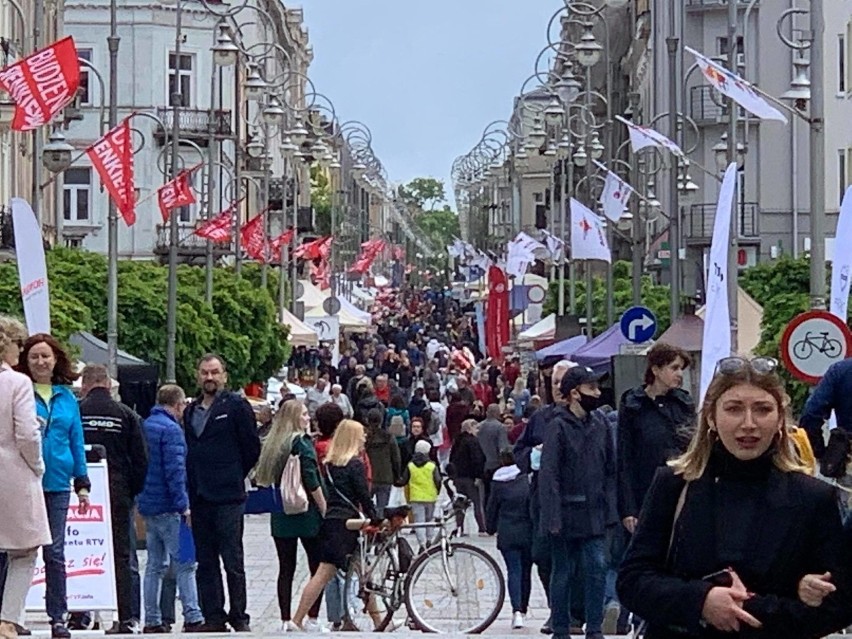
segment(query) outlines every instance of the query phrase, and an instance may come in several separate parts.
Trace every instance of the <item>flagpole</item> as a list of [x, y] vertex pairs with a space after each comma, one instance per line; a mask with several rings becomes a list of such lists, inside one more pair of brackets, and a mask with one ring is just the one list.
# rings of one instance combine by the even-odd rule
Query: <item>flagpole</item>
[[570, 159], [570, 150], [569, 153], [569, 159], [560, 159], [560, 191], [559, 208], [556, 209], [554, 197], [554, 209], [558, 210], [560, 218], [559, 238], [562, 242], [561, 252], [559, 264], [559, 284], [557, 316], [564, 316], [565, 312], [565, 262], [566, 260], [565, 225], [567, 194], [566, 176], [567, 164]]
[[[730, 223], [730, 241], [727, 266], [728, 276], [727, 280], [729, 313], [731, 337], [731, 352], [735, 354], [738, 350], [738, 244], [739, 232], [738, 215], [732, 213]], [[738, 0], [727, 0], [728, 6], [728, 68], [732, 73], [737, 74]], [[727, 101], [729, 119], [728, 126], [728, 161], [738, 163], [737, 145], [738, 103], [729, 97]], [[739, 208], [741, 200], [737, 193], [735, 200]], [[744, 187], [740, 181], [737, 192]]]
[[[107, 365], [109, 374], [112, 379], [117, 379], [118, 327], [118, 218], [116, 204], [113, 197], [108, 197], [108, 229], [107, 242], [108, 246], [107, 299]], [[109, 97], [108, 127], [111, 131], [117, 126], [118, 78], [118, 54], [120, 39], [117, 34], [117, 0], [110, 0], [110, 33], [107, 39], [109, 55]]]
[[[670, 258], [670, 322], [674, 325], [680, 314], [680, 217], [677, 176], [679, 159], [676, 155], [672, 155], [669, 190], [669, 236]], [[669, 78], [669, 135], [671, 140], [677, 144], [678, 127], [677, 123], [678, 111], [677, 107], [678, 81], [676, 58], [679, 45], [679, 38], [675, 35], [674, 18], [672, 13], [671, 35], [666, 40], [669, 64], [668, 68]]]

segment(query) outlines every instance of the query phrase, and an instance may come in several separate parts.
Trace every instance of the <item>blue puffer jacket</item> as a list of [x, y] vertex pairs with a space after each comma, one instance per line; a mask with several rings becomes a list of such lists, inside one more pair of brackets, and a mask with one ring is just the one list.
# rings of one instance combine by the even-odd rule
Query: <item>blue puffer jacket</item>
[[73, 393], [68, 387], [53, 385], [51, 400], [47, 404], [40, 395], [36, 392], [36, 408], [43, 439], [43, 454], [46, 470], [42, 480], [44, 492], [67, 492], [71, 490], [72, 478], [75, 490], [90, 487], [87, 471], [82, 423], [77, 400]]
[[183, 431], [173, 416], [163, 406], [155, 406], [144, 423], [144, 432], [148, 446], [149, 458], [148, 468], [143, 490], [137, 497], [138, 510], [142, 516], [153, 516], [170, 513], [184, 513], [189, 507], [189, 502], [186, 484], [186, 461], [187, 447]]

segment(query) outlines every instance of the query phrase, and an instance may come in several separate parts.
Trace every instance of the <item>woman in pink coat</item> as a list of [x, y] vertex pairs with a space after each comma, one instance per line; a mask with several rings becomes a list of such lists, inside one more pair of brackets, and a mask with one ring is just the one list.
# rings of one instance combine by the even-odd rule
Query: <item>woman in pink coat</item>
[[14, 639], [18, 636], [15, 624], [20, 618], [31, 583], [38, 547], [51, 543], [41, 480], [44, 470], [41, 446], [41, 436], [36, 415], [33, 385], [29, 377], [11, 369], [17, 364], [27, 334], [24, 326], [18, 321], [6, 316], [0, 316], [0, 468], [4, 470], [5, 484], [0, 496], [0, 550], [6, 553], [8, 560], [8, 570], [0, 608], [0, 639]]

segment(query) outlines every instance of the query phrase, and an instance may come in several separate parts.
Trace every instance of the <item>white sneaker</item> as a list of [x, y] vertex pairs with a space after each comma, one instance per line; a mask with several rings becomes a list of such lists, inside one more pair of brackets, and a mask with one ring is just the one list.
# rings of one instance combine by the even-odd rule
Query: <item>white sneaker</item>
[[330, 632], [328, 628], [324, 625], [319, 623], [318, 619], [310, 618], [304, 623], [303, 628], [305, 632], [314, 633], [325, 633]]
[[281, 621], [280, 631], [285, 633], [290, 632], [303, 632], [304, 630], [298, 627], [294, 622], [290, 621]]
[[523, 629], [525, 624], [524, 615], [520, 612], [514, 612], [513, 617], [512, 625], [512, 629]]

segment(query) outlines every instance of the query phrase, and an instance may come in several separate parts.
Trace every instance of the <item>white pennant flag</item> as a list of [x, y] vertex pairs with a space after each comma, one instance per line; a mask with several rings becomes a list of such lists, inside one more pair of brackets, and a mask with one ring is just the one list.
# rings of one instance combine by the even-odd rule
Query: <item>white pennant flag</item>
[[635, 153], [642, 149], [649, 147], [665, 148], [674, 154], [681, 157], [685, 157], [683, 152], [677, 144], [665, 136], [653, 129], [637, 125], [627, 120], [620, 116], [615, 116], [617, 120], [623, 123], [628, 127], [632, 150]]
[[561, 260], [562, 258], [564, 247], [564, 241], [549, 232], [545, 232], [545, 243], [547, 248], [550, 252], [552, 260], [557, 261]]
[[733, 72], [689, 47], [684, 47], [685, 51], [695, 55], [697, 63], [705, 78], [719, 91], [759, 118], [775, 120], [787, 123], [787, 118], [754, 89], [750, 83]]
[[603, 211], [606, 217], [613, 222], [618, 222], [622, 216], [633, 189], [612, 171], [608, 171], [600, 201]]
[[570, 240], [571, 258], [575, 260], [600, 260], [611, 263], [611, 252], [605, 234], [604, 221], [587, 207], [573, 198], [570, 200], [571, 220], [571, 233]]

